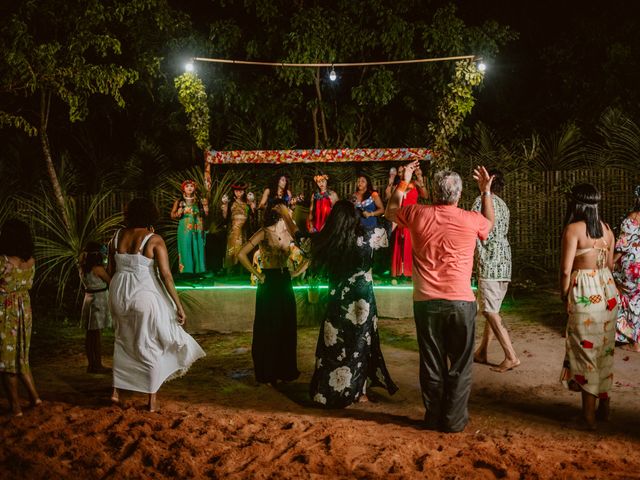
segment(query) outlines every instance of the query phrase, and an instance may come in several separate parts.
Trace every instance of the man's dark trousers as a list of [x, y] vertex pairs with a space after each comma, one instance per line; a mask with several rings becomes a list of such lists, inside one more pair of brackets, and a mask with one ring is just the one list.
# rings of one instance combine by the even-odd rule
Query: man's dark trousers
[[440, 300], [414, 301], [414, 313], [420, 356], [420, 379], [423, 401], [426, 410], [425, 421], [427, 428], [448, 432], [458, 432], [463, 430], [469, 420], [467, 406], [471, 388], [475, 332], [476, 302]]

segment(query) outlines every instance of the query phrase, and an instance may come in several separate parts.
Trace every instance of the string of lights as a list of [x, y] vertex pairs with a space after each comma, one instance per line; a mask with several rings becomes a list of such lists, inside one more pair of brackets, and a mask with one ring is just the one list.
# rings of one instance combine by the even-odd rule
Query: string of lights
[[[194, 62], [207, 62], [229, 64], [261, 66], [288, 68], [331, 68], [329, 75], [331, 81], [338, 79], [334, 68], [341, 68], [411, 64], [464, 60], [480, 61], [482, 59], [474, 55], [461, 55], [457, 56], [400, 60], [360, 62], [353, 62], [331, 63], [324, 62], [318, 63], [300, 63], [278, 62], [254, 61], [199, 57], [193, 57], [190, 62], [186, 65], [185, 69], [190, 72], [195, 70]], [[479, 70], [483, 71], [487, 68], [484, 63], [478, 63]]]

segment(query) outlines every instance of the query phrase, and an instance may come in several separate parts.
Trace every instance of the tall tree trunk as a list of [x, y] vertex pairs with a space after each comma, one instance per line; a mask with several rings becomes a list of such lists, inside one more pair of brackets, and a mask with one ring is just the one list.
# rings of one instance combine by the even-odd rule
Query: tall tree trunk
[[317, 68], [314, 80], [318, 102], [321, 120], [323, 136], [325, 147], [327, 146], [329, 142], [327, 129], [325, 116], [323, 106], [321, 90], [320, 85], [320, 68]]
[[50, 108], [51, 95], [43, 90], [41, 94], [40, 123], [40, 129], [39, 133], [41, 144], [46, 166], [50, 179], [53, 188], [54, 194], [60, 208], [63, 220], [67, 229], [70, 229], [71, 225], [66, 206], [65, 198], [53, 163], [47, 131]]
[[319, 130], [317, 118], [318, 108], [316, 105], [312, 110], [311, 112], [314, 131], [314, 144], [316, 149], [320, 148], [319, 142], [320, 144], [319, 135]]

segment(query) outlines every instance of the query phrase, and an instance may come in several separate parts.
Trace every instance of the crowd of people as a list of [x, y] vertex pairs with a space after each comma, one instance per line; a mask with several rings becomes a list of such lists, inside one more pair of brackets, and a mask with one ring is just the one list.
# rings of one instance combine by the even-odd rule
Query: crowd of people
[[[499, 312], [511, 279], [511, 252], [508, 240], [509, 208], [500, 196], [505, 183], [501, 171], [476, 167], [473, 176], [480, 191], [470, 211], [458, 207], [463, 188], [460, 176], [453, 171], [437, 171], [428, 192], [417, 161], [391, 171], [384, 203], [365, 174], [359, 176], [351, 200], [341, 200], [328, 186], [328, 175], [317, 175], [307, 218], [295, 221], [290, 207], [294, 201], [286, 175], [278, 176], [256, 205], [243, 184], [232, 185], [232, 198], [224, 200], [220, 210], [229, 223], [225, 268], [232, 270], [238, 263], [258, 280], [251, 352], [256, 382], [273, 385], [298, 379], [296, 305], [291, 278], [307, 270], [329, 283], [327, 312], [319, 330], [309, 394], [314, 403], [325, 408], [340, 408], [368, 400], [368, 389], [379, 385], [392, 394], [397, 390], [383, 356], [377, 324], [378, 320], [372, 273], [374, 252], [393, 243], [392, 274], [412, 278], [414, 316], [420, 361], [419, 374], [427, 428], [445, 432], [461, 432], [467, 424], [473, 362], [488, 363], [488, 345], [494, 336], [504, 352], [504, 359], [491, 369], [505, 373], [521, 364]], [[171, 273], [165, 240], [153, 231], [159, 214], [150, 200], [136, 199], [127, 204], [124, 228], [117, 230], [105, 253], [99, 244], [89, 243], [78, 263], [85, 295], [81, 314], [89, 373], [103, 373], [100, 331], [113, 323], [115, 329], [112, 402], [119, 403], [119, 390], [147, 393], [149, 411], [158, 409], [156, 394], [165, 381], [185, 373], [205, 352], [184, 329], [186, 316]], [[635, 206], [622, 223], [618, 239], [599, 215], [600, 194], [593, 185], [579, 184], [571, 190], [562, 238], [560, 290], [567, 311], [566, 352], [560, 379], [570, 389], [581, 393], [583, 422], [589, 429], [608, 418], [610, 393], [613, 382], [613, 354], [616, 343], [629, 350], [640, 351], [640, 186], [635, 189]], [[28, 225], [12, 218], [0, 229], [0, 373], [13, 416], [22, 415], [17, 385], [19, 379], [25, 385], [32, 407], [41, 404], [28, 364], [32, 321], [29, 294], [35, 272], [34, 247]], [[170, 216], [179, 221], [178, 242], [180, 272], [203, 272], [203, 217], [209, 209], [205, 199], [199, 198], [195, 182], [185, 181]], [[256, 210], [262, 210], [263, 225], [249, 237], [245, 227]], [[475, 346], [476, 313], [481, 313], [486, 321], [481, 341]], [[291, 250], [293, 245], [303, 257], [292, 271]], [[470, 285], [475, 263], [478, 280], [477, 298]], [[378, 220], [382, 216], [394, 225], [389, 231]], [[257, 249], [259, 264], [252, 260]]]

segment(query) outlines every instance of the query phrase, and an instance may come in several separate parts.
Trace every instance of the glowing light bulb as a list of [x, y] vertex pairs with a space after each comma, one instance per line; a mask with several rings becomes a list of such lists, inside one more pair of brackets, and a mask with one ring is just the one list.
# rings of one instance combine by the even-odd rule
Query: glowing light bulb
[[193, 62], [188, 62], [185, 66], [185, 71], [188, 72], [193, 72], [195, 68]]
[[485, 63], [481, 62], [478, 65], [478, 70], [483, 73], [485, 72], [487, 67]]
[[332, 68], [329, 74], [329, 79], [332, 81], [336, 81], [337, 77], [336, 73], [333, 67]]

